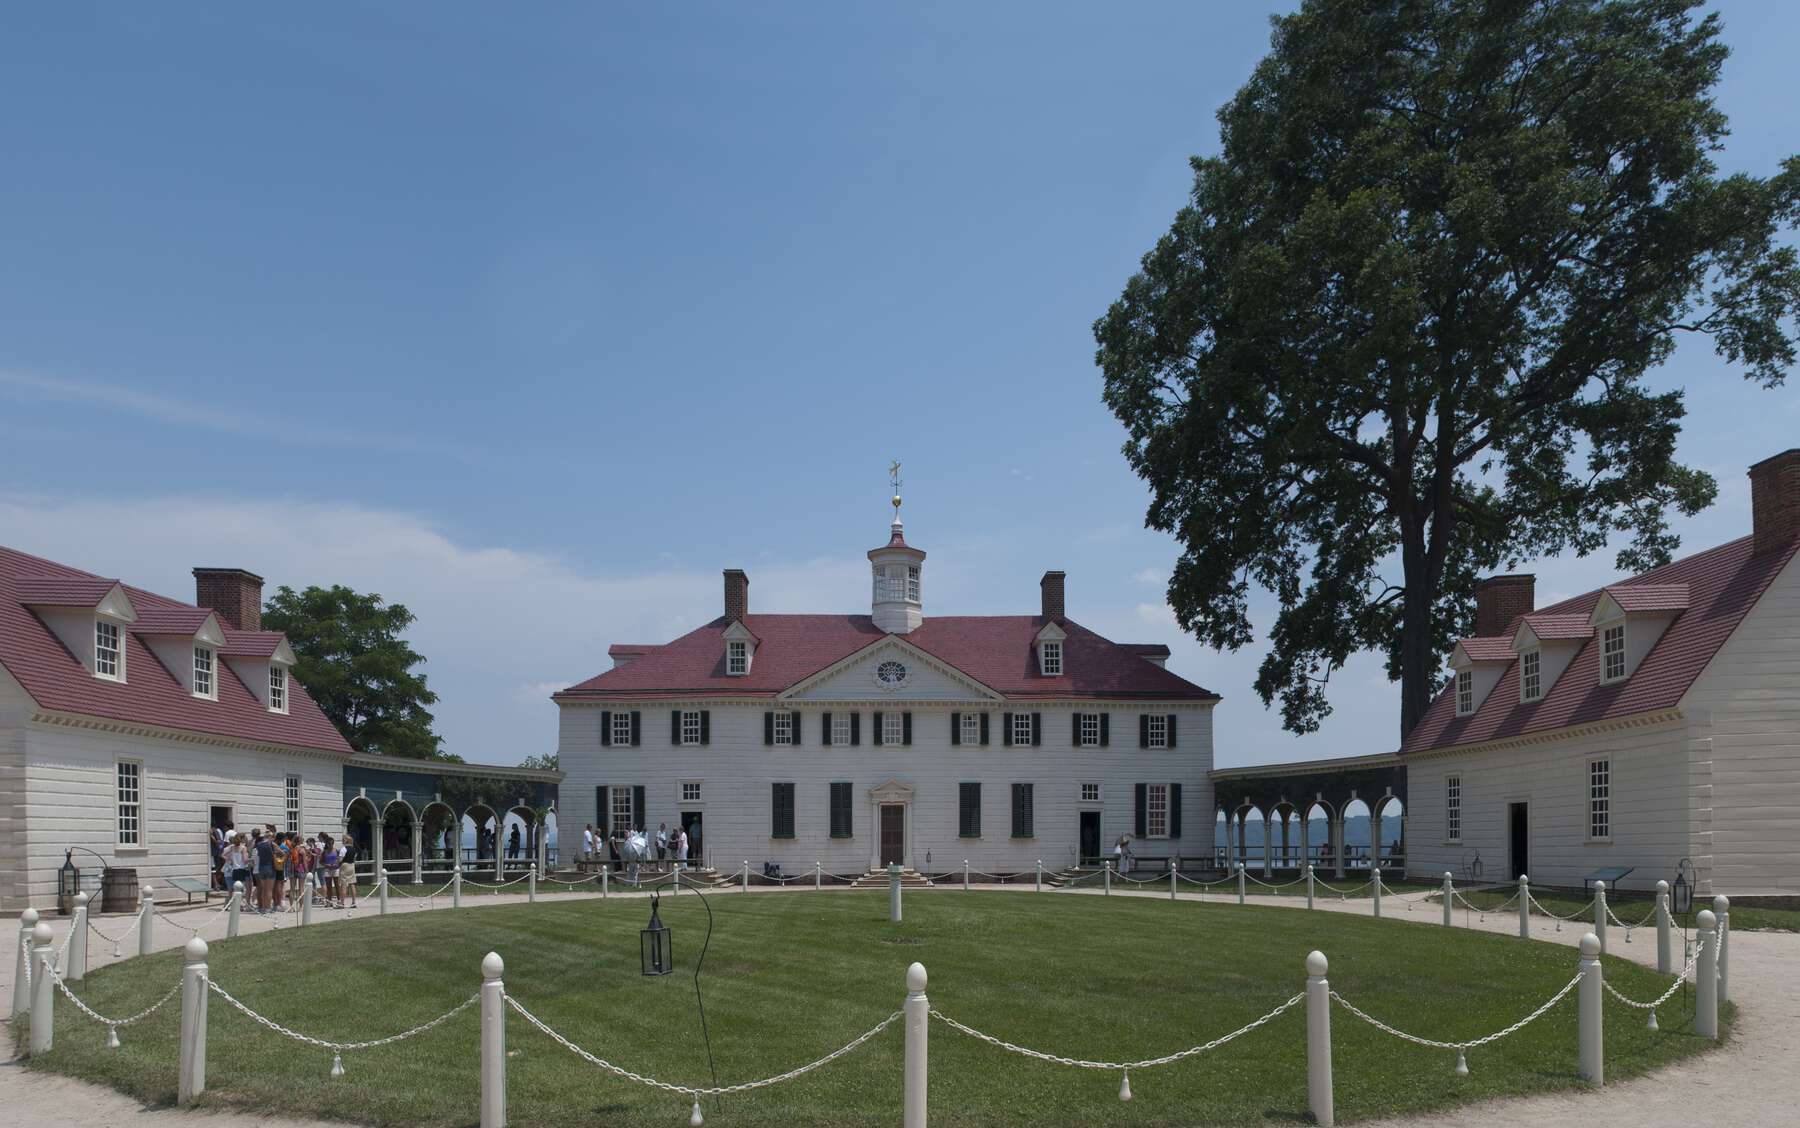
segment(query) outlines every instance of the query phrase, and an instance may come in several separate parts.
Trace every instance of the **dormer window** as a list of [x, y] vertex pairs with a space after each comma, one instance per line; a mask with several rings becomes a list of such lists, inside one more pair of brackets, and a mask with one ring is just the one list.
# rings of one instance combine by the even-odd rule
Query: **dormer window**
[[916, 603], [921, 602], [920, 583], [920, 569], [916, 564], [907, 567], [907, 600]]
[[1474, 675], [1472, 670], [1464, 669], [1456, 673], [1456, 715], [1467, 716], [1474, 712]]
[[1625, 625], [1623, 622], [1603, 627], [1601, 631], [1601, 653], [1602, 661], [1601, 684], [1607, 684], [1622, 681], [1626, 675]]
[[193, 647], [193, 696], [216, 700], [215, 663], [215, 653], [210, 647], [197, 646]]
[[1061, 676], [1063, 671], [1063, 645], [1061, 641], [1049, 640], [1040, 643], [1040, 666], [1042, 675], [1048, 677]]
[[740, 640], [733, 640], [728, 643], [727, 660], [727, 675], [732, 676], [742, 676], [748, 673], [750, 660], [748, 643]]
[[1520, 658], [1521, 681], [1520, 700], [1525, 703], [1534, 702], [1542, 697], [1542, 657], [1541, 650], [1533, 649], [1522, 652]]
[[288, 713], [287, 672], [284, 666], [272, 664], [269, 667], [269, 686], [268, 705], [269, 711], [282, 714]]
[[126, 679], [120, 628], [115, 624], [104, 619], [96, 619], [95, 624], [94, 647], [94, 676], [122, 682]]

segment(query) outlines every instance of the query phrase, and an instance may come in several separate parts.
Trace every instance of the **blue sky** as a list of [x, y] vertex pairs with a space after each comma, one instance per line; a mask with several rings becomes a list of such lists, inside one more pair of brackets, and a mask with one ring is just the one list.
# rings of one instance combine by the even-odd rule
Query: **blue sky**
[[[279, 14], [224, 6], [46, 6], [12, 11], [0, 48], [0, 154], [0, 542], [186, 597], [192, 564], [248, 566], [277, 584], [348, 583], [413, 607], [448, 747], [469, 759], [508, 762], [555, 746], [550, 688], [600, 672], [612, 641], [661, 641], [718, 613], [720, 568], [747, 568], [754, 610], [854, 610], [867, 605], [864, 551], [884, 538], [887, 460], [903, 459], [909, 538], [927, 550], [926, 613], [1032, 612], [1044, 568], [1068, 570], [1070, 614], [1115, 639], [1171, 643], [1176, 670], [1221, 693], [1216, 750], [1221, 765], [1381, 751], [1395, 744], [1397, 695], [1371, 660], [1340, 673], [1337, 716], [1309, 738], [1287, 736], [1250, 690], [1260, 650], [1219, 656], [1181, 637], [1161, 598], [1175, 546], [1142, 527], [1145, 492], [1118, 454], [1123, 432], [1101, 403], [1090, 327], [1186, 197], [1189, 154], [1217, 149], [1215, 114], [1267, 47], [1269, 4], [398, 6]], [[1800, 435], [1800, 385], [1762, 392], [1725, 373], [1705, 347], [1684, 346], [1655, 382], [1690, 392], [1682, 456], [1720, 476], [1720, 503], [1681, 529], [1693, 548], [1748, 529], [1744, 466]], [[1724, 3], [1730, 61], [1720, 96], [1735, 131], [1721, 164], [1766, 174], [1790, 151], [1800, 25], [1780, 3]], [[1607, 577], [1611, 556], [1539, 564], [1541, 601]]]

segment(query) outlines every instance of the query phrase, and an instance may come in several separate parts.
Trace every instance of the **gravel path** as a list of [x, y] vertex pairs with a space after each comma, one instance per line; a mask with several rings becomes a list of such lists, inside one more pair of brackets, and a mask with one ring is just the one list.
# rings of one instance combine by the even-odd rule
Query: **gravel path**
[[[1800, 934], [1733, 932], [1731, 940], [1731, 986], [1739, 1017], [1731, 1042], [1719, 1050], [1598, 1091], [1571, 1091], [1471, 1105], [1427, 1117], [1361, 1122], [1379, 1128], [1430, 1125], [1448, 1128], [1530, 1128], [1581, 1123], [1619, 1123], [1635, 1128], [1686, 1128], [1705, 1123], [1752, 1127], [1796, 1124], [1800, 1095]], [[147, 1107], [112, 1090], [59, 1076], [28, 1072], [16, 1057], [0, 1064], [0, 1104], [13, 1122], [40, 1128], [90, 1128], [94, 1125], [193, 1126], [204, 1128], [333, 1128], [334, 1122], [280, 1119], [258, 1114]], [[178, 948], [189, 936], [173, 922], [199, 928], [209, 940], [223, 935], [224, 923], [211, 909], [166, 909], [169, 920], [156, 922], [156, 948]], [[1421, 895], [1387, 896], [1383, 914], [1398, 920], [1438, 921], [1440, 908], [1420, 902]], [[1614, 954], [1652, 965], [1656, 956], [1653, 930], [1639, 930], [1628, 945], [1615, 925], [1609, 947]], [[1586, 928], [1533, 917], [1533, 938], [1573, 946]], [[1516, 932], [1517, 915], [1488, 913], [1485, 920], [1458, 910], [1455, 924], [1499, 932]], [[1319, 899], [1322, 911], [1368, 913], [1368, 902]], [[0, 1000], [12, 1000], [13, 959], [0, 960]], [[111, 944], [92, 937], [90, 967], [112, 963]], [[390, 914], [427, 910], [430, 903], [398, 896], [390, 899]], [[287, 924], [245, 914], [241, 932], [267, 931]], [[469, 906], [523, 903], [524, 896], [497, 895], [466, 898]], [[1249, 903], [1300, 909], [1296, 897], [1250, 896]], [[114, 936], [130, 926], [130, 917], [110, 917], [99, 925]], [[314, 920], [327, 924], [348, 914], [320, 908]], [[16, 920], [0, 920], [0, 937], [16, 937]], [[51, 917], [59, 947], [68, 927], [67, 920]], [[1205, 902], [1231, 901], [1234, 895], [1207, 892]], [[1167, 898], [1166, 892], [1120, 893], [1113, 895]], [[955, 897], [961, 890], [941, 889], [922, 895]], [[375, 915], [372, 898], [353, 916]], [[2, 1022], [5, 1043], [12, 1043], [11, 1022]], [[559, 893], [544, 900], [592, 896]], [[1104, 895], [1083, 889], [1060, 895]], [[975, 886], [1017, 892], [1021, 887]], [[1181, 900], [1200, 900], [1198, 894], [1182, 893]], [[124, 955], [136, 954], [135, 936]], [[449, 898], [441, 896], [434, 906], [447, 907]]]

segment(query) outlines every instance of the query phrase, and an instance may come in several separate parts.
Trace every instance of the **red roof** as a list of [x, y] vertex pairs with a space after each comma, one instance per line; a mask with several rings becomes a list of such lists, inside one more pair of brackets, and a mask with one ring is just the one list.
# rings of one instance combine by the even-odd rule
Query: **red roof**
[[1456, 644], [1465, 652], [1470, 660], [1475, 662], [1510, 661], [1514, 656], [1509, 637], [1495, 636], [1464, 638]]
[[132, 631], [145, 635], [176, 635], [191, 636], [197, 633], [211, 612], [205, 608], [181, 606], [151, 608], [138, 606], [136, 620], [129, 626]]
[[[1586, 639], [1593, 635], [1593, 627], [1588, 613], [1569, 614], [1546, 611], [1526, 615], [1521, 619], [1541, 641], [1574, 641]], [[1511, 633], [1516, 634], [1516, 626]]]
[[[641, 657], [554, 695], [558, 698], [717, 695], [773, 696], [888, 636], [865, 615], [809, 615], [751, 614], [743, 621], [759, 638], [748, 675], [726, 676], [723, 633], [732, 621], [721, 617], [663, 646], [647, 648]], [[918, 628], [899, 638], [1005, 696], [1015, 698], [1101, 697], [1218, 700], [1217, 695], [1149, 662], [1129, 648], [1110, 641], [1069, 620], [1056, 620], [1064, 630], [1064, 676], [1044, 677], [1038, 673], [1034, 640], [1048, 620], [1040, 616], [946, 616], [926, 618]]]
[[1672, 584], [1624, 584], [1610, 586], [1603, 590], [1628, 614], [1635, 613], [1680, 611], [1688, 609], [1691, 593], [1688, 584]]
[[285, 637], [281, 632], [263, 631], [242, 631], [225, 627], [225, 643], [220, 652], [226, 656], [261, 658], [265, 659], [274, 655]]
[[1625, 682], [1599, 685], [1598, 646], [1589, 632], [1564, 671], [1542, 700], [1520, 703], [1517, 662], [1511, 664], [1474, 714], [1457, 718], [1450, 688], [1441, 693], [1401, 747], [1402, 754], [1478, 743], [1674, 707], [1800, 547], [1800, 537], [1779, 550], [1753, 555], [1753, 538], [1747, 536], [1653, 570], [1635, 578], [1558, 603], [1535, 615], [1589, 619], [1603, 590], [1633, 599], [1632, 588], [1662, 589], [1654, 598], [1665, 599], [1671, 586], [1686, 585], [1690, 605], [1675, 618]]
[[[0, 546], [0, 663], [42, 709], [256, 742], [348, 754], [353, 751], [299, 683], [290, 680], [289, 713], [271, 713], [237, 678], [227, 664], [220, 664], [217, 702], [193, 697], [131, 630], [125, 633], [127, 682], [121, 683], [93, 677], [41, 620], [27, 608], [20, 587], [37, 592], [46, 578], [64, 582], [73, 590], [101, 582], [108, 591], [114, 582]], [[197, 610], [191, 605], [126, 585], [125, 591], [140, 615], [156, 619]], [[227, 632], [228, 641], [242, 632]]]
[[38, 574], [17, 576], [15, 586], [16, 598], [21, 604], [43, 606], [92, 608], [97, 606], [113, 588], [119, 586], [120, 581], [81, 574], [71, 576]]

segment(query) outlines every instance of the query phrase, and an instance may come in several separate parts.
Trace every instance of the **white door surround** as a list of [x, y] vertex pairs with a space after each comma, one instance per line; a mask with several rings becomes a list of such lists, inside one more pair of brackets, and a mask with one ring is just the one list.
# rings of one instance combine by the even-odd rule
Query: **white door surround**
[[904, 812], [904, 858], [902, 864], [909, 867], [913, 866], [913, 801], [916, 790], [909, 784], [891, 778], [869, 790], [869, 824], [872, 828], [870, 870], [881, 869], [881, 808], [886, 805], [900, 805]]

